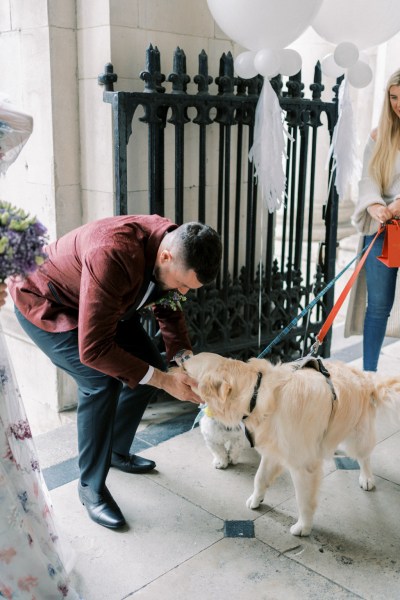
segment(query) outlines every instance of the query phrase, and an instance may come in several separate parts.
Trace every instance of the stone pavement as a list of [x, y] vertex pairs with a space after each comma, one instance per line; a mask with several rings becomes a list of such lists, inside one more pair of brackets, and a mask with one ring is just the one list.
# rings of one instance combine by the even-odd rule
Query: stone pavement
[[[159, 401], [147, 409], [138, 438], [137, 451], [157, 462], [157, 469], [146, 475], [130, 475], [111, 469], [107, 484], [129, 523], [126, 529], [116, 532], [98, 526], [89, 519], [77, 496], [76, 434], [73, 412], [69, 424], [35, 438], [62, 535], [70, 542], [76, 556], [75, 573], [85, 600], [159, 599], [170, 600], [310, 600], [354, 598], [392, 600], [400, 598], [400, 426], [381, 419], [378, 423], [378, 442], [372, 461], [377, 487], [373, 492], [365, 492], [359, 488], [357, 465], [345, 458], [327, 461], [312, 533], [309, 538], [295, 538], [288, 532], [295, 519], [296, 507], [293, 487], [288, 473], [283, 474], [268, 491], [262, 507], [255, 511], [246, 508], [245, 502], [252, 490], [252, 484], [259, 460], [257, 453], [248, 447], [240, 463], [225, 470], [215, 470], [198, 428], [190, 429], [197, 411], [194, 405], [172, 401]], [[339, 320], [333, 331], [332, 356], [361, 367], [361, 338], [342, 339], [343, 323]], [[400, 372], [400, 341], [387, 339], [378, 369], [383, 373]]]

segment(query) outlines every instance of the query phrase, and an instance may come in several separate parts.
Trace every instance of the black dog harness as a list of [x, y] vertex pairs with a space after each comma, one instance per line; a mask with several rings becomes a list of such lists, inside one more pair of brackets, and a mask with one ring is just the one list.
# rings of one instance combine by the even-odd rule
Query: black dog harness
[[[321, 359], [316, 357], [307, 356], [294, 362], [293, 369], [297, 370], [301, 368], [313, 368], [323, 375], [331, 389], [332, 395], [332, 413], [337, 401], [337, 396], [333, 384], [331, 380], [329, 371], [326, 368]], [[250, 403], [249, 411], [252, 412], [256, 405], [257, 397], [262, 377], [262, 373], [260, 371], [258, 374], [257, 380]], [[254, 447], [254, 443], [250, 432], [243, 423], [245, 435], [250, 443], [251, 447]], [[243, 422], [249, 416], [250, 415], [243, 416]]]
[[293, 369], [297, 370], [301, 368], [312, 368], [323, 374], [327, 382], [331, 389], [333, 399], [332, 402], [332, 410], [334, 405], [335, 401], [337, 401], [337, 396], [333, 384], [331, 380], [329, 371], [328, 371], [323, 363], [321, 358], [314, 357], [310, 356], [306, 356], [306, 357], [299, 359], [293, 364]]
[[[249, 410], [250, 414], [254, 409], [256, 405], [257, 399], [258, 394], [262, 378], [262, 373], [258, 371], [257, 380], [253, 392], [250, 402]], [[244, 423], [243, 423], [245, 435], [249, 442], [251, 447], [254, 447], [254, 443], [250, 432], [246, 427]], [[242, 421], [244, 421], [249, 415], [243, 417]]]

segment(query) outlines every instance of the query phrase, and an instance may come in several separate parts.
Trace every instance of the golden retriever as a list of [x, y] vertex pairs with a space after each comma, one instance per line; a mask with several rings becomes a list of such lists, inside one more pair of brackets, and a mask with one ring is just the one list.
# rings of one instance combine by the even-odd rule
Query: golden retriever
[[[339, 444], [344, 446], [348, 455], [358, 460], [360, 467], [359, 485], [366, 491], [374, 488], [374, 480], [370, 464], [370, 455], [375, 445], [375, 421], [377, 409], [387, 407], [400, 413], [400, 377], [381, 379], [375, 374], [365, 372], [338, 361], [327, 361], [324, 366], [329, 370], [328, 377], [314, 368], [300, 368], [297, 362], [274, 365], [264, 359], [250, 359], [247, 363], [204, 352], [191, 357], [183, 366], [186, 372], [198, 382], [197, 392], [210, 409], [214, 417], [226, 426], [235, 428], [243, 419], [261, 459], [254, 483], [254, 490], [247, 502], [248, 508], [257, 509], [263, 500], [267, 488], [284, 467], [289, 470], [295, 489], [299, 518], [290, 530], [293, 535], [308, 536], [311, 530], [322, 473], [323, 460], [332, 457]], [[251, 399], [256, 406], [250, 410]]]

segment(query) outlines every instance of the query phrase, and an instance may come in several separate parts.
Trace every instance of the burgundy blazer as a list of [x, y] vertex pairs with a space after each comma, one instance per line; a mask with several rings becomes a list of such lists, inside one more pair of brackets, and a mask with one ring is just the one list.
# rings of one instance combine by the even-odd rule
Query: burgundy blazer
[[[158, 215], [138, 216], [129, 215], [106, 218], [86, 224], [68, 233], [45, 248], [48, 258], [40, 268], [26, 279], [11, 279], [8, 286], [15, 304], [23, 315], [36, 326], [48, 332], [62, 332], [78, 328], [79, 353], [82, 363], [121, 380], [134, 388], [148, 371], [148, 364], [125, 351], [115, 343], [117, 324], [128, 311], [138, 305], [147, 289], [154, 266], [158, 248], [165, 233], [178, 227], [169, 220]], [[154, 309], [166, 347], [168, 361], [181, 348], [191, 348], [183, 312], [156, 305]]]

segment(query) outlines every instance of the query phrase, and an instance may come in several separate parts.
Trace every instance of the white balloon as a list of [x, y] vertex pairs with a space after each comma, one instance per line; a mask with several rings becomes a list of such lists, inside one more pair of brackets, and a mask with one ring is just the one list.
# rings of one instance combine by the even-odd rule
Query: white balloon
[[335, 61], [333, 53], [329, 53], [321, 61], [321, 69], [323, 74], [328, 77], [336, 79], [344, 74], [344, 68], [340, 67]]
[[279, 50], [286, 47], [298, 38], [310, 25], [322, 4], [323, 0], [258, 0], [207, 0], [211, 14], [224, 33], [233, 40], [249, 50], [257, 51], [267, 47]]
[[359, 60], [361, 60], [367, 64], [370, 65], [370, 57], [368, 53], [363, 51], [362, 50], [359, 54]]
[[357, 88], [363, 88], [367, 86], [371, 82], [373, 77], [373, 73], [371, 68], [368, 64], [363, 61], [359, 60], [355, 65], [348, 70], [347, 75], [348, 82], [353, 86]]
[[257, 69], [255, 68], [254, 63], [255, 53], [250, 51], [246, 51], [238, 55], [235, 60], [234, 63], [235, 70], [238, 76], [244, 79], [249, 79], [255, 77], [258, 73]]
[[351, 67], [355, 65], [359, 58], [359, 51], [357, 47], [354, 43], [350, 42], [341, 42], [336, 48], [334, 52], [334, 59], [337, 64], [341, 67], [347, 68]]
[[302, 59], [300, 54], [296, 50], [290, 49], [284, 49], [279, 52], [280, 74], [288, 76], [296, 75], [301, 69], [302, 65]]
[[357, 46], [359, 50], [374, 46], [386, 41], [400, 31], [400, 0], [324, 0], [322, 5], [311, 25], [314, 30], [324, 39], [334, 44], [350, 40]]
[[258, 51], [255, 56], [254, 61], [254, 66], [257, 70], [257, 72], [264, 76], [271, 77], [275, 76], [279, 71], [280, 66], [279, 61], [279, 54], [270, 48], [265, 48]]

